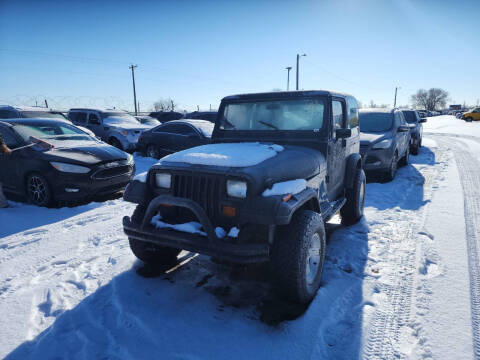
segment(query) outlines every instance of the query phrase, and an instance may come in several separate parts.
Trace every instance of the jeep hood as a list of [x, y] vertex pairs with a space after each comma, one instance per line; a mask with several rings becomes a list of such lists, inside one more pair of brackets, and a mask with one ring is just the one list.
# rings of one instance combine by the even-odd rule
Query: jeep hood
[[[326, 164], [324, 156], [319, 151], [305, 147], [289, 145], [284, 146], [259, 143], [223, 143], [204, 145], [164, 157], [153, 168], [166, 168], [176, 170], [192, 171], [196, 173], [220, 173], [227, 177], [249, 178], [254, 193], [264, 192], [265, 187], [271, 187], [274, 183], [297, 179], [308, 179], [322, 172], [326, 172]], [[193, 154], [194, 161], [188, 154]]]

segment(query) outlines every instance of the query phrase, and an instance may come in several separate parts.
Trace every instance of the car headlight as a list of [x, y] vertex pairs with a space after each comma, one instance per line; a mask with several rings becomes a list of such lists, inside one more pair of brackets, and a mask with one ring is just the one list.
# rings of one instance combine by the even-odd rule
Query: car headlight
[[163, 188], [169, 189], [171, 186], [171, 174], [165, 173], [156, 173], [155, 176], [155, 181], [157, 186]]
[[392, 143], [392, 140], [388, 139], [385, 139], [373, 145], [373, 149], [386, 149], [390, 147]]
[[63, 172], [74, 173], [88, 173], [91, 169], [87, 167], [76, 165], [58, 162], [50, 162], [50, 163], [53, 167], [59, 171]]
[[233, 180], [227, 180], [227, 192], [228, 196], [239, 198], [246, 198], [247, 190], [247, 183], [243, 181]]

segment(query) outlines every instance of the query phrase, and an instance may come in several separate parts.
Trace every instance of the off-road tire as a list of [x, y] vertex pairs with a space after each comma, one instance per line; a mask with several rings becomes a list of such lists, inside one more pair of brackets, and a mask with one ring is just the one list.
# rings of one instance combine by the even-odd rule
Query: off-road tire
[[54, 198], [53, 193], [49, 184], [45, 177], [38, 173], [31, 173], [26, 177], [25, 182], [25, 191], [27, 198], [28, 202], [38, 206], [47, 207], [51, 206], [53, 202]]
[[109, 139], [108, 143], [113, 146], [123, 151], [124, 150], [122, 145], [120, 141], [114, 137], [113, 137]]
[[407, 166], [409, 162], [410, 146], [407, 146], [405, 151], [405, 155], [401, 158], [400, 162], [400, 166]]
[[[175, 264], [177, 257], [181, 250], [173, 248], [159, 246], [155, 244], [135, 239], [129, 238], [129, 244], [133, 253], [138, 259], [147, 264], [154, 265], [162, 265]], [[146, 209], [144, 205], [138, 205], [131, 216], [131, 221], [138, 226], [142, 222]]]
[[[325, 256], [326, 238], [323, 220], [321, 216], [317, 213], [309, 210], [299, 210], [293, 216], [289, 225], [279, 227], [277, 233], [278, 235], [273, 245], [270, 264], [271, 281], [274, 289], [278, 295], [286, 300], [301, 304], [305, 304], [311, 301], [315, 296], [320, 284]], [[307, 261], [312, 258], [315, 263], [310, 262], [308, 263], [315, 265], [308, 268], [316, 269], [315, 273], [307, 271]], [[311, 245], [316, 242], [318, 246], [318, 255], [316, 249], [311, 250]], [[314, 274], [309, 281], [306, 276]]]
[[364, 211], [365, 192], [366, 182], [366, 177], [363, 169], [358, 169], [356, 170], [352, 189], [346, 189], [346, 202], [340, 211], [341, 218], [344, 225], [351, 225], [356, 223], [360, 220], [363, 215]]

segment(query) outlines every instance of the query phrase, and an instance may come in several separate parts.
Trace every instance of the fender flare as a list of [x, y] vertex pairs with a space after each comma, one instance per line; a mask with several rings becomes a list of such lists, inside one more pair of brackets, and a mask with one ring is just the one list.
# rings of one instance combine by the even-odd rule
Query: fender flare
[[362, 159], [360, 154], [356, 153], [350, 155], [347, 159], [345, 174], [345, 185], [347, 189], [352, 189], [353, 187], [355, 175], [356, 170], [362, 168]]

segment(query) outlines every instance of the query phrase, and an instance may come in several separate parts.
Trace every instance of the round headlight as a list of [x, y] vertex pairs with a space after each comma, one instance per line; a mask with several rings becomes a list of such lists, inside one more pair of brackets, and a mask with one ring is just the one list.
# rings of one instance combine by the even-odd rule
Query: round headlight
[[232, 197], [241, 198], [246, 198], [247, 190], [247, 183], [243, 181], [233, 180], [227, 180], [227, 194]]
[[169, 189], [171, 186], [171, 174], [165, 173], [156, 173], [155, 176], [155, 181], [157, 186], [163, 188]]

